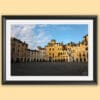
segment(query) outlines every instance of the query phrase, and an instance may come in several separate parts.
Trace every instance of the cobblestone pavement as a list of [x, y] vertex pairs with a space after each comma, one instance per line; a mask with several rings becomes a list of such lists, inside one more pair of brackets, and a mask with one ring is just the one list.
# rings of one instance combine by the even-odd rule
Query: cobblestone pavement
[[52, 75], [58, 75], [62, 76], [61, 75], [69, 76], [73, 75], [71, 76], [83, 76], [88, 75], [88, 63], [75, 63], [59, 62], [28, 62], [26, 63], [15, 63], [11, 64], [11, 74], [14, 75], [21, 75], [23, 76], [28, 75], [26, 76], [30, 75], [29, 76], [33, 75], [31, 76], [36, 75], [42, 75], [40, 76], [45, 75], [49, 75], [47, 76]]

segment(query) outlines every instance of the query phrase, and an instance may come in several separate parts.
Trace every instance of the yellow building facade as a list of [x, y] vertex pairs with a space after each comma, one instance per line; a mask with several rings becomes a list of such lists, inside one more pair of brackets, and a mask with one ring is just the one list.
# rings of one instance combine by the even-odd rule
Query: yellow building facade
[[67, 56], [68, 56], [64, 46], [63, 43], [56, 43], [56, 40], [51, 40], [45, 48], [46, 48], [46, 54], [49, 61], [66, 61], [67, 60]]
[[46, 60], [51, 61], [59, 61], [74, 62], [88, 62], [88, 35], [87, 35], [85, 36], [84, 36], [82, 41], [78, 43], [77, 44], [72, 42], [65, 45], [62, 43], [56, 43], [56, 40], [51, 40], [45, 48], [46, 50], [46, 55], [48, 59]]
[[87, 35], [85, 36], [84, 36], [82, 41], [76, 44], [74, 43], [70, 43], [66, 45], [66, 49], [69, 56], [68, 55], [69, 62], [88, 62], [88, 35]]

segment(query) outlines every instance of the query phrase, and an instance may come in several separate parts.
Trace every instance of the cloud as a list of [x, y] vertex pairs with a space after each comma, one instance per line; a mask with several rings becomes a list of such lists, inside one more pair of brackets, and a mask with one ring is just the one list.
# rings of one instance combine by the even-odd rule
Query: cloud
[[[35, 30], [36, 30], [37, 25], [25, 25], [19, 24], [21, 25], [12, 25], [11, 28], [11, 36], [16, 38], [19, 39], [24, 42], [24, 40], [27, 44], [28, 43], [30, 49], [36, 49], [38, 45], [39, 46], [43, 46], [42, 47], [44, 46], [50, 41], [51, 37], [50, 35], [47, 35], [45, 31], [41, 29], [41, 31], [40, 29], [38, 33], [37, 34]], [[42, 27], [43, 27], [43, 25], [39, 26]]]

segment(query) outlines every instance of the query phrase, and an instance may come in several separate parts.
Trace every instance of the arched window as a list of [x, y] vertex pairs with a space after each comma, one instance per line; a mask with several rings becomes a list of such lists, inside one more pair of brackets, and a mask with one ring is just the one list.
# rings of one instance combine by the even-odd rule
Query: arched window
[[83, 53], [84, 58], [85, 57], [85, 53]]
[[81, 52], [79, 55], [80, 59], [81, 57]]

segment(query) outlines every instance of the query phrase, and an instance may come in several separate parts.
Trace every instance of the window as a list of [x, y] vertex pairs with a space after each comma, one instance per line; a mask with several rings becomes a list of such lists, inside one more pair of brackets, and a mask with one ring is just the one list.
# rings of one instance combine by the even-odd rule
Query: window
[[17, 46], [20, 47], [20, 44]]
[[51, 48], [48, 49], [51, 50]]
[[79, 55], [81, 58], [81, 53]]
[[54, 58], [54, 53], [52, 55]]
[[84, 58], [85, 57], [85, 53], [83, 53]]
[[60, 53], [58, 53], [58, 56], [60, 56]]
[[88, 47], [85, 49], [88, 50]]
[[19, 49], [17, 49], [17, 52], [19, 52]]
[[59, 56], [63, 54], [59, 52], [58, 55]]

